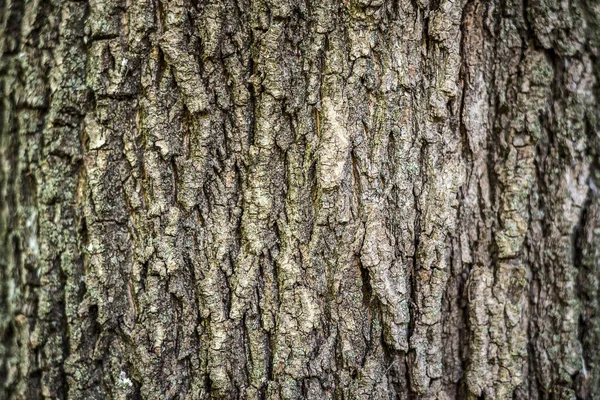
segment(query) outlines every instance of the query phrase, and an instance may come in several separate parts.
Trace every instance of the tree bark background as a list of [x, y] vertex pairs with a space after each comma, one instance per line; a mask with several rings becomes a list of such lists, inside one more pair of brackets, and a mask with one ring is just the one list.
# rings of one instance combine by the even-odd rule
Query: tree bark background
[[0, 399], [455, 399], [600, 399], [600, 116], [598, 99], [600, 3], [596, 0], [0, 0]]

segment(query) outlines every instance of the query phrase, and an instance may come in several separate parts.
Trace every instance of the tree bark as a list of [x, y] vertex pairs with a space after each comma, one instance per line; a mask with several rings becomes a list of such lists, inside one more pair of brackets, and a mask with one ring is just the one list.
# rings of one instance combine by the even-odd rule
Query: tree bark
[[0, 0], [0, 399], [600, 399], [600, 114], [599, 109], [600, 1], [585, 0]]

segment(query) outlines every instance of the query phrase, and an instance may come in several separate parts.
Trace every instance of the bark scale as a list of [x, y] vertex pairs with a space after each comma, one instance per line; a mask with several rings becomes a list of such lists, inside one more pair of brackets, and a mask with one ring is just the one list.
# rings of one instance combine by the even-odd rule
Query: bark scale
[[0, 398], [118, 399], [396, 399], [594, 399], [600, 396], [600, 130], [598, 94], [600, 2], [596, 1], [516, 0], [205, 0], [0, 0]]

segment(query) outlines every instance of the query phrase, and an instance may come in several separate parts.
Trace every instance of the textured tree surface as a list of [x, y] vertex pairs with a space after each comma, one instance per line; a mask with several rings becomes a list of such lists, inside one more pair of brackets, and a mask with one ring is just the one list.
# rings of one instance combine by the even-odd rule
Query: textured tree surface
[[0, 0], [0, 399], [600, 399], [600, 0]]

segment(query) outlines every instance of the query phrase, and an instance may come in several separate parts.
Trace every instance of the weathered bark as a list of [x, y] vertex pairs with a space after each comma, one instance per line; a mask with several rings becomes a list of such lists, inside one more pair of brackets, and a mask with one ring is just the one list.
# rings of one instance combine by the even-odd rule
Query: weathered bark
[[0, 0], [0, 398], [5, 399], [177, 399], [477, 399], [599, 399], [600, 393], [600, 118], [598, 97], [600, 2], [596, 0], [168, 0]]

